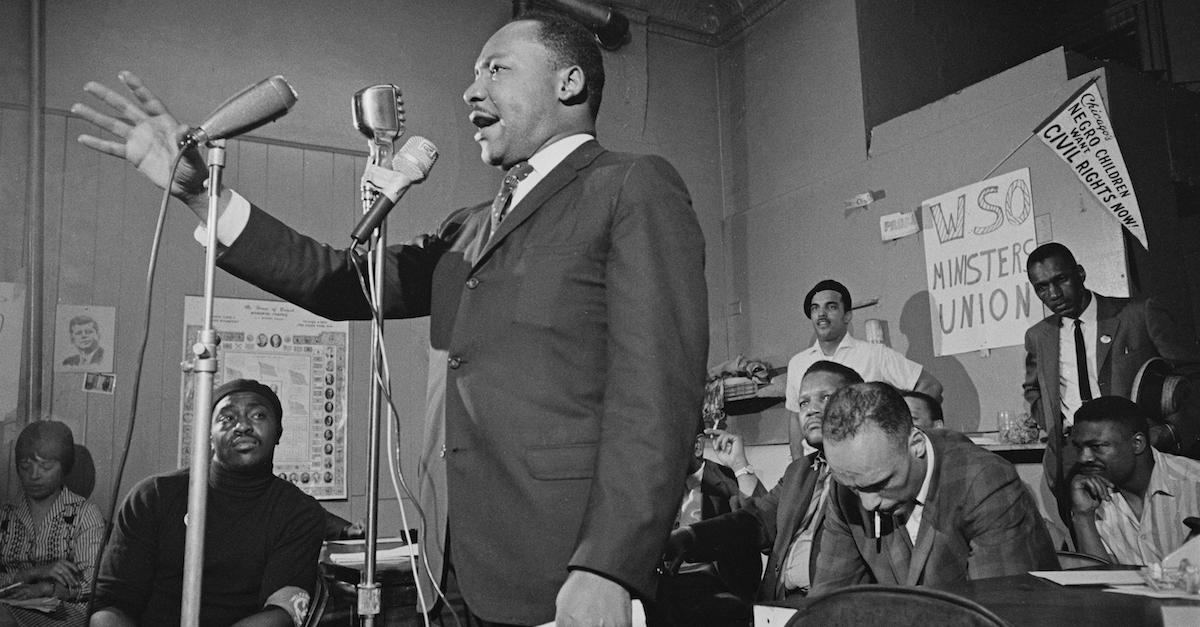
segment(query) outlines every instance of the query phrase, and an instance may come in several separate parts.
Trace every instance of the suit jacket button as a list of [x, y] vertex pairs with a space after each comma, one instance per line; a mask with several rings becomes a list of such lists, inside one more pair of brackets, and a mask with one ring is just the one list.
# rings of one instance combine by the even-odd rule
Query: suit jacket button
[[463, 362], [460, 358], [455, 356], [448, 359], [448, 364], [451, 369], [456, 369], [460, 367]]
[[470, 277], [466, 282], [466, 287], [469, 289], [473, 289], [477, 287], [480, 281], [475, 277]]

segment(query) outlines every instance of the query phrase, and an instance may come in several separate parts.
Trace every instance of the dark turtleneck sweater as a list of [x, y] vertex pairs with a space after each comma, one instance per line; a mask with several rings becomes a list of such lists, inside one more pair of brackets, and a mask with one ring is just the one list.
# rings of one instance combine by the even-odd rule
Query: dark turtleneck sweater
[[[272, 475], [269, 465], [250, 470], [234, 470], [215, 461], [210, 465], [201, 610], [202, 625], [225, 626], [262, 610], [268, 597], [283, 587], [294, 586], [311, 592], [317, 575], [317, 565], [323, 532], [324, 511], [316, 501], [289, 483]], [[189, 469], [143, 479], [132, 491], [117, 515], [110, 544], [105, 552], [97, 582], [95, 610], [110, 607], [119, 608], [141, 625], [178, 625], [183, 581]]]

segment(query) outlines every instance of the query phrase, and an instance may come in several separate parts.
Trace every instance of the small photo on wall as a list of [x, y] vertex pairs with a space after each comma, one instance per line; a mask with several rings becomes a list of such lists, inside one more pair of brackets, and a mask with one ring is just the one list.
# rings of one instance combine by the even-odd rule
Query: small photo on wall
[[56, 319], [55, 370], [63, 372], [113, 372], [113, 341], [115, 333], [115, 308], [83, 305], [58, 305]]
[[103, 373], [89, 372], [85, 374], [82, 388], [84, 392], [106, 394], [113, 394], [115, 387], [115, 375], [110, 373]]

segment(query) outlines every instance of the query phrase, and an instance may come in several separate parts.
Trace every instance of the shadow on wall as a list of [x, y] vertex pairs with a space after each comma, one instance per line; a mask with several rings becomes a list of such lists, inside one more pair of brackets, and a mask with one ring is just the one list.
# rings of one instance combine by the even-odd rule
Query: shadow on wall
[[926, 367], [943, 385], [943, 411], [945, 415], [947, 428], [962, 431], [974, 431], [978, 429], [981, 410], [978, 390], [964, 367], [957, 358], [952, 356], [934, 357], [928, 290], [923, 290], [913, 295], [904, 305], [899, 322], [900, 331], [908, 340], [908, 358]]
[[64, 477], [64, 485], [73, 492], [86, 498], [90, 498], [95, 488], [96, 472], [93, 457], [87, 448], [79, 444], [75, 444], [75, 459], [74, 466], [69, 474]]

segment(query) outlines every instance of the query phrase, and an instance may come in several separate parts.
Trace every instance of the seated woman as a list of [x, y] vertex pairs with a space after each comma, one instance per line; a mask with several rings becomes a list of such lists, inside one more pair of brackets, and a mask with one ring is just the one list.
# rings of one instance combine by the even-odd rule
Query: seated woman
[[0, 626], [35, 624], [86, 625], [86, 598], [104, 529], [102, 514], [97, 506], [64, 487], [63, 480], [74, 464], [74, 442], [70, 428], [60, 421], [34, 421], [24, 428], [17, 439], [14, 458], [23, 493], [18, 501], [0, 506], [0, 600], [16, 600], [55, 596], [63, 601], [62, 607], [48, 616], [36, 611], [0, 603]]

